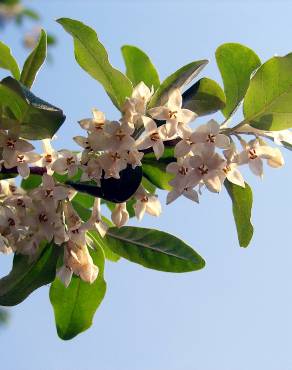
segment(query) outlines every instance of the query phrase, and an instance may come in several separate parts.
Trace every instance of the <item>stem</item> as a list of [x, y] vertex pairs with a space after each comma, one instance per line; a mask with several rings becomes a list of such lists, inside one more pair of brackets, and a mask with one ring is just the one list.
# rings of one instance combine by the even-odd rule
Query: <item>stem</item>
[[[33, 174], [42, 176], [43, 174], [47, 172], [46, 168], [45, 167], [41, 167], [35, 166], [34, 167], [30, 167], [30, 173]], [[8, 169], [3, 167], [0, 172], [0, 174], [18, 174], [17, 167], [15, 167]]]

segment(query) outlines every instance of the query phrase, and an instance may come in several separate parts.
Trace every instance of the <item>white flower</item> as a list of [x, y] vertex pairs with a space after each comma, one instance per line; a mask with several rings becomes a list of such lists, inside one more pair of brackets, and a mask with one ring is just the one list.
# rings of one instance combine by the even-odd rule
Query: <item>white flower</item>
[[201, 155], [197, 155], [190, 157], [189, 162], [193, 169], [190, 174], [189, 181], [189, 186], [193, 187], [202, 182], [205, 184], [209, 191], [217, 193], [221, 191], [222, 183], [221, 173], [226, 164], [226, 162], [218, 153], [214, 153], [210, 156], [203, 152], [202, 151]]
[[69, 240], [79, 245], [82, 245], [86, 243], [86, 230], [82, 223], [82, 221], [70, 202], [65, 202], [63, 206], [63, 209], [66, 223], [67, 227], [67, 231], [69, 238]]
[[180, 158], [177, 162], [173, 162], [167, 165], [166, 171], [175, 175], [175, 176], [169, 183], [173, 189], [168, 193], [167, 198], [167, 204], [169, 204], [175, 200], [182, 195], [198, 203], [199, 201], [197, 192], [191, 187], [188, 186], [190, 173], [191, 173], [192, 169], [189, 163], [189, 158], [184, 159]]
[[93, 157], [89, 159], [88, 160], [86, 164], [82, 164], [82, 169], [83, 171], [81, 177], [81, 181], [91, 181], [91, 180], [95, 181], [98, 186], [100, 186], [100, 180], [102, 176], [102, 168], [100, 162], [98, 158]]
[[98, 232], [101, 236], [102, 237], [104, 237], [108, 229], [108, 225], [104, 222], [103, 222], [101, 217], [100, 200], [99, 198], [95, 198], [91, 216], [87, 222], [83, 224], [83, 228], [84, 227], [86, 231], [89, 230], [93, 230]]
[[126, 203], [118, 203], [120, 204], [116, 204], [115, 208], [112, 212], [111, 218], [113, 222], [117, 227], [121, 227], [123, 226], [128, 222], [129, 218], [129, 214], [126, 207]]
[[94, 264], [91, 256], [90, 255], [86, 244], [79, 245], [71, 241], [68, 241], [65, 246], [64, 251], [64, 266], [66, 267], [58, 271], [58, 275], [63, 282], [65, 286], [68, 286], [70, 282], [72, 276], [69, 271], [71, 271], [82, 279], [82, 280], [91, 284], [95, 281], [98, 275], [98, 267]]
[[[10, 168], [14, 167], [15, 166], [17, 153], [26, 153], [32, 151], [34, 148], [34, 146], [25, 140], [21, 139], [20, 139], [18, 135], [11, 131], [7, 132], [3, 131], [1, 132], [0, 133], [0, 147], [3, 148], [2, 157], [4, 161], [5, 167]], [[6, 167], [9, 166], [11, 167]]]
[[39, 164], [41, 167], [45, 167], [47, 169], [47, 173], [50, 174], [54, 173], [53, 172], [51, 169], [52, 166], [55, 160], [57, 160], [58, 156], [58, 152], [54, 150], [51, 144], [51, 140], [49, 139], [44, 139], [43, 141], [42, 139], [43, 152], [40, 159]]
[[71, 151], [65, 150], [61, 150], [60, 152], [59, 150], [60, 157], [54, 162], [52, 166], [52, 170], [60, 174], [64, 174], [68, 172], [68, 177], [72, 177], [77, 174], [78, 170], [78, 163], [77, 156], [73, 153]]
[[135, 144], [135, 139], [131, 136], [134, 132], [134, 128], [132, 128], [127, 124], [121, 124], [116, 121], [111, 121], [106, 124], [104, 130], [105, 133], [108, 134], [107, 147], [106, 149], [115, 152], [126, 150], [131, 150]]
[[98, 133], [102, 131], [104, 127], [105, 122], [106, 122], [104, 113], [94, 108], [92, 111], [93, 115], [93, 119], [84, 119], [80, 121], [79, 122], [80, 126], [84, 129], [92, 133]]
[[266, 159], [269, 166], [276, 168], [282, 167], [284, 164], [284, 160], [281, 152], [278, 148], [274, 148], [267, 145], [260, 139], [250, 140], [247, 144], [244, 140], [241, 140], [241, 143], [244, 149], [238, 156], [238, 164], [248, 164], [251, 171], [256, 175], [262, 177], [263, 175], [263, 159]]
[[120, 177], [119, 173], [127, 167], [127, 158], [126, 158], [121, 154], [117, 152], [108, 152], [103, 154], [99, 157], [99, 161], [101, 166], [105, 173], [104, 176], [105, 180], [106, 179], [111, 177], [119, 179]]
[[58, 201], [64, 200], [68, 198], [70, 192], [69, 188], [66, 187], [62, 185], [56, 184], [56, 183], [55, 179], [51, 176], [45, 173], [42, 177], [42, 185], [35, 189], [31, 191], [30, 195], [39, 200], [46, 201], [48, 202], [48, 206], [51, 207], [57, 204]]
[[145, 136], [138, 141], [136, 145], [137, 149], [140, 150], [146, 149], [152, 147], [155, 155], [158, 160], [163, 154], [164, 152], [164, 145], [163, 141], [166, 137], [165, 132], [165, 127], [164, 125], [157, 128], [157, 126], [155, 122], [150, 118], [145, 116], [141, 118], [143, 122], [145, 127]]
[[151, 195], [150, 193], [146, 192], [144, 188], [140, 186], [135, 194], [136, 203], [134, 205], [135, 214], [138, 220], [142, 219], [145, 213], [145, 212], [153, 216], [159, 216], [161, 213], [161, 205], [156, 195]]
[[134, 150], [124, 152], [122, 156], [126, 159], [127, 163], [131, 165], [134, 170], [137, 166], [142, 166], [142, 162], [141, 161], [144, 155], [144, 153], [134, 149]]
[[166, 120], [166, 124], [168, 135], [171, 136], [176, 135], [178, 126], [179, 123], [183, 125], [188, 124], [196, 118], [196, 114], [188, 109], [182, 109], [182, 96], [180, 90], [177, 88], [171, 91], [169, 95], [167, 103], [163, 106], [152, 108], [147, 112], [154, 118], [160, 120]]

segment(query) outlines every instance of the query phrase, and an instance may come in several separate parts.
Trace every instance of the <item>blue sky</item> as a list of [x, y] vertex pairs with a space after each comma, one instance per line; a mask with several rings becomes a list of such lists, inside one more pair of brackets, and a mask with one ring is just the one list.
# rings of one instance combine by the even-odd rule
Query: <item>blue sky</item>
[[[107, 295], [96, 315], [92, 328], [71, 341], [63, 342], [56, 336], [53, 314], [48, 297], [48, 286], [32, 294], [22, 305], [11, 309], [11, 321], [8, 327], [0, 330], [0, 348], [1, 368], [8, 370], [51, 370], [92, 369], [109, 370], [292, 370], [291, 344], [292, 336], [292, 274], [291, 211], [292, 198], [291, 187], [291, 153], [285, 152], [286, 166], [280, 170], [267, 170], [263, 182], [248, 173], [247, 180], [254, 189], [253, 221], [255, 226], [255, 236], [248, 250], [239, 248], [228, 195], [223, 191], [219, 196], [205, 192], [199, 206], [183, 199], [163, 209], [163, 214], [159, 219], [146, 217], [142, 226], [158, 228], [170, 232], [186, 241], [205, 257], [207, 264], [205, 270], [184, 274], [169, 274], [148, 270], [125, 261], [116, 264], [108, 263], [106, 267]], [[58, 43], [52, 51], [54, 61], [43, 68], [33, 89], [36, 94], [48, 101], [63, 108], [68, 118], [57, 136], [56, 148], [73, 147], [70, 137], [80, 133], [77, 120], [90, 116], [91, 107], [98, 107], [114, 118], [118, 117], [108, 98], [96, 81], [92, 80], [75, 62], [73, 56], [72, 40], [53, 19], [64, 16], [81, 20], [96, 29], [102, 41], [109, 51], [111, 62], [118, 68], [124, 68], [120, 51], [122, 44], [138, 45], [150, 55], [162, 78], [188, 62], [204, 58], [210, 58], [210, 64], [202, 74], [221, 82], [214, 58], [215, 49], [224, 42], [237, 42], [245, 44], [254, 49], [263, 61], [275, 54], [282, 55], [292, 51], [292, 37], [291, 24], [292, 2], [276, 2], [162, 1], [55, 1], [44, 0], [24, 2], [42, 14], [44, 27], [57, 35]], [[26, 53], [20, 44], [20, 30], [9, 25], [0, 35], [1, 39], [10, 45], [19, 61], [23, 63]], [[8, 272], [11, 259], [1, 256], [0, 263], [1, 274]]]

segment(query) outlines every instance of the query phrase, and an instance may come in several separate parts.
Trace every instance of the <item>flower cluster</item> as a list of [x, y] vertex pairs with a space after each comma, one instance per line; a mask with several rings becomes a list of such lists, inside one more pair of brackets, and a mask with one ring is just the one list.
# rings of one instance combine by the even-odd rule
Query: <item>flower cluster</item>
[[[18, 188], [12, 180], [0, 180], [0, 252], [5, 253], [15, 252], [34, 256], [43, 241], [51, 242], [64, 247], [63, 265], [58, 271], [58, 275], [67, 287], [70, 282], [73, 273], [81, 277], [84, 281], [92, 283], [98, 275], [98, 268], [94, 264], [88, 249], [91, 245], [90, 232], [94, 231], [105, 237], [108, 227], [101, 217], [100, 199], [96, 197], [92, 210], [91, 217], [86, 222], [82, 221], [71, 202], [76, 193], [71, 187], [56, 180], [55, 173], [66, 175], [70, 178], [81, 172], [80, 181], [91, 181], [100, 187], [102, 179], [114, 178], [119, 180], [121, 171], [130, 166], [134, 169], [141, 165], [145, 150], [153, 151], [158, 161], [162, 157], [166, 144], [175, 142], [173, 161], [165, 168], [172, 176], [170, 183], [172, 189], [166, 198], [169, 204], [182, 195], [197, 203], [204, 187], [213, 193], [219, 193], [226, 178], [234, 184], [244, 187], [245, 183], [243, 177], [238, 168], [247, 163], [252, 172], [259, 177], [263, 177], [263, 159], [273, 168], [281, 167], [284, 163], [280, 150], [267, 144], [263, 138], [274, 139], [275, 143], [292, 142], [290, 130], [273, 133], [256, 130], [247, 125], [232, 130], [220, 125], [214, 120], [194, 128], [190, 125], [197, 117], [196, 113], [183, 108], [182, 96], [179, 88], [171, 91], [165, 104], [148, 109], [147, 106], [154, 92], [142, 82], [135, 87], [131, 97], [127, 98], [119, 121], [109, 121], [100, 110], [93, 109], [93, 118], [80, 120], [79, 124], [87, 135], [74, 137], [75, 142], [83, 149], [79, 154], [65, 149], [57, 152], [53, 149], [49, 140], [43, 140], [43, 154], [35, 154], [33, 145], [20, 137], [19, 130], [0, 130], [0, 148], [2, 153], [1, 166], [3, 171], [14, 171], [25, 179], [29, 177], [32, 165], [42, 171], [42, 183], [37, 187], [28, 191]], [[161, 206], [157, 196], [146, 190], [141, 184], [133, 196], [134, 202], [133, 208], [136, 216], [140, 221], [145, 213], [158, 217], [161, 212]], [[124, 225], [130, 220], [126, 202], [116, 204], [111, 216], [112, 221], [118, 228]], [[242, 138], [251, 134], [254, 138], [248, 142]]]

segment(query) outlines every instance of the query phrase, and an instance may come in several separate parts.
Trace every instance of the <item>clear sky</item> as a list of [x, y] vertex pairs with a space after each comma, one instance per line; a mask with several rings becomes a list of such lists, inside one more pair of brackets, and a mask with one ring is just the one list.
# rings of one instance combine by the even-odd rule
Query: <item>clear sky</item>
[[[205, 270], [184, 274], [171, 274], [148, 270], [126, 261], [106, 265], [107, 295], [96, 315], [91, 329], [68, 342], [61, 341], [56, 334], [52, 309], [49, 302], [48, 287], [44, 287], [31, 295], [24, 303], [11, 309], [11, 321], [7, 328], [0, 330], [0, 365], [3, 370], [181, 370], [292, 370], [292, 272], [291, 211], [292, 199], [291, 184], [292, 154], [285, 151], [286, 166], [279, 170], [267, 170], [263, 182], [248, 173], [247, 180], [254, 188], [253, 220], [255, 227], [255, 235], [249, 249], [241, 249], [238, 245], [229, 199], [224, 190], [219, 196], [205, 192], [199, 206], [183, 199], [163, 209], [163, 214], [159, 219], [146, 217], [142, 226], [154, 227], [173, 233], [186, 241], [205, 257], [207, 264]], [[275, 54], [282, 55], [292, 51], [292, 31], [291, 24], [292, 2], [252, 1], [127, 1], [62, 1], [44, 0], [25, 2], [43, 15], [43, 26], [57, 35], [58, 43], [52, 51], [53, 63], [45, 66], [39, 74], [33, 91], [42, 98], [63, 108], [68, 118], [60, 131], [56, 147], [73, 147], [70, 137], [81, 133], [76, 120], [90, 116], [90, 108], [98, 107], [114, 118], [118, 118], [108, 98], [96, 81], [92, 80], [75, 62], [73, 56], [72, 40], [53, 20], [64, 15], [81, 20], [95, 28], [109, 52], [112, 63], [119, 68], [124, 68], [120, 51], [122, 44], [136, 44], [149, 54], [163, 78], [188, 62], [204, 58], [210, 58], [210, 64], [202, 74], [221, 82], [214, 58], [216, 47], [225, 42], [237, 42], [245, 44], [254, 49], [263, 61]], [[0, 38], [11, 46], [19, 61], [24, 62], [25, 52], [21, 46], [19, 30], [9, 25], [5, 30], [0, 30]], [[1, 275], [9, 270], [10, 258], [0, 257]]]

